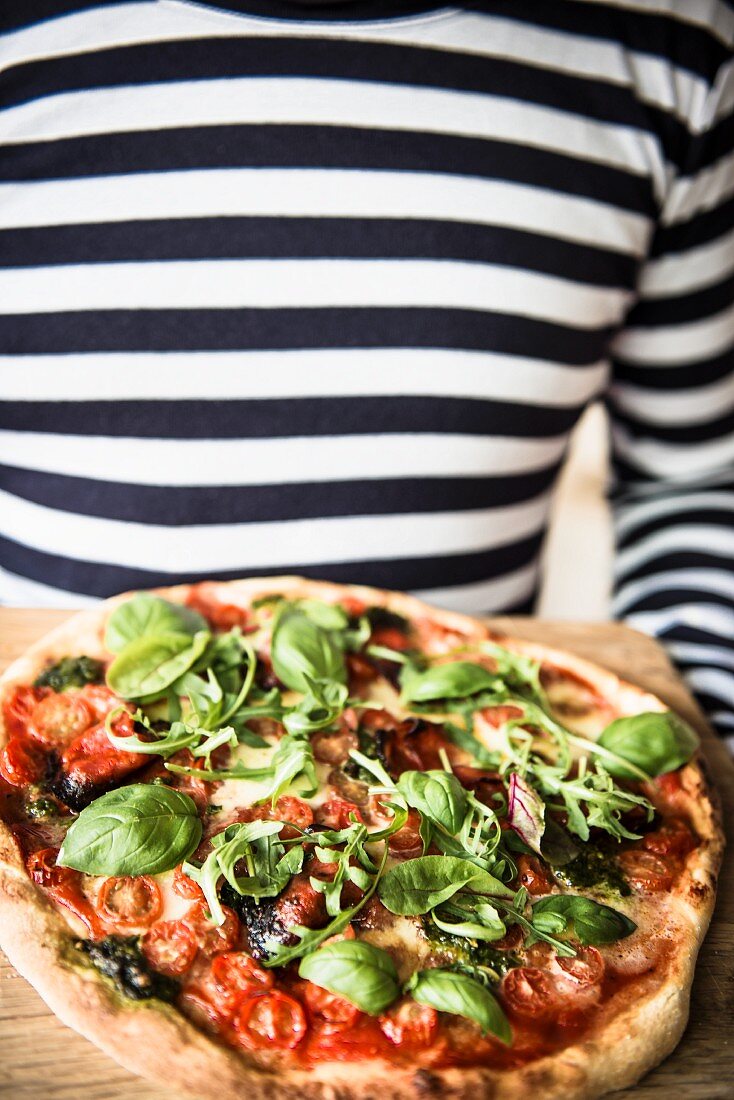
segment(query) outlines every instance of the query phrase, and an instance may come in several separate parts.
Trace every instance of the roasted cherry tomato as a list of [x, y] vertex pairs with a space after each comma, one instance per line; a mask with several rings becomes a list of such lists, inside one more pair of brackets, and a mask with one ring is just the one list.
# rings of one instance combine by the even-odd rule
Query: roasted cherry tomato
[[530, 895], [536, 896], [546, 894], [551, 891], [554, 881], [547, 872], [538, 858], [522, 854], [517, 859], [519, 885], [525, 887]]
[[40, 887], [45, 890], [56, 903], [68, 909], [84, 924], [92, 936], [96, 938], [104, 936], [104, 928], [97, 914], [82, 888], [82, 877], [80, 873], [70, 868], [57, 866], [58, 849], [46, 848], [37, 851], [28, 858], [26, 865], [30, 878]]
[[104, 921], [117, 930], [130, 931], [148, 927], [156, 921], [162, 912], [162, 901], [160, 891], [153, 879], [145, 875], [130, 877], [114, 877], [106, 879], [101, 888], [98, 899], [98, 909]]
[[29, 738], [21, 735], [17, 735], [11, 738], [0, 754], [0, 774], [10, 785], [18, 787], [25, 787], [39, 782], [45, 778], [48, 768], [48, 758], [41, 745]]
[[349, 759], [349, 752], [358, 748], [358, 737], [356, 731], [345, 722], [341, 721], [338, 729], [333, 731], [322, 730], [313, 734], [310, 740], [316, 761], [335, 767], [345, 764]]
[[584, 988], [599, 985], [604, 977], [605, 965], [603, 958], [596, 948], [579, 946], [575, 957], [556, 957], [555, 964], [561, 971], [564, 977], [572, 981], [579, 987]]
[[340, 830], [347, 827], [352, 823], [349, 816], [354, 815], [359, 822], [363, 821], [362, 813], [355, 803], [338, 797], [329, 800], [321, 805], [316, 812], [318, 823], [331, 829]]
[[97, 723], [104, 721], [110, 712], [121, 705], [121, 699], [103, 684], [87, 684], [80, 690], [78, 694], [92, 710]]
[[340, 1031], [353, 1026], [360, 1014], [360, 1009], [344, 998], [329, 992], [307, 981], [299, 991], [306, 1003], [310, 1019], [321, 1026], [324, 1031]]
[[382, 646], [397, 651], [402, 651], [408, 648], [409, 644], [409, 640], [406, 634], [402, 631], [395, 627], [378, 627], [372, 633], [370, 639], [370, 644]]
[[660, 828], [647, 834], [641, 842], [641, 847], [661, 857], [672, 857], [676, 859], [682, 859], [692, 851], [696, 843], [695, 839], [686, 823], [679, 818], [671, 818], [663, 823]]
[[409, 859], [421, 855], [423, 848], [423, 843], [420, 835], [421, 817], [417, 810], [411, 809], [405, 825], [390, 837], [388, 843], [390, 853], [399, 858]]
[[219, 602], [214, 595], [204, 590], [198, 591], [195, 587], [186, 599], [187, 606], [196, 611], [204, 617], [216, 631], [228, 632], [234, 627], [247, 628], [249, 624], [249, 613], [247, 609], [233, 605]]
[[236, 943], [239, 935], [240, 925], [239, 919], [234, 911], [226, 906], [222, 906], [225, 917], [224, 923], [219, 927], [210, 920], [208, 907], [205, 901], [200, 901], [195, 903], [183, 917], [183, 922], [191, 929], [195, 936], [200, 950], [207, 957], [232, 950]]
[[389, 1040], [397, 1046], [418, 1047], [426, 1047], [430, 1045], [436, 1032], [438, 1024], [438, 1015], [435, 1009], [410, 1000], [404, 1000], [379, 1019], [380, 1028]]
[[146, 958], [153, 969], [168, 976], [177, 977], [190, 969], [198, 952], [198, 945], [193, 931], [181, 921], [160, 921], [146, 932], [141, 941], [141, 947]]
[[510, 970], [503, 980], [501, 990], [503, 998], [509, 1009], [518, 1015], [528, 1018], [547, 1019], [557, 1011], [561, 1000], [555, 990], [551, 977], [543, 970], [532, 967], [519, 967]]
[[190, 877], [183, 872], [181, 864], [174, 869], [172, 888], [175, 893], [184, 898], [191, 900], [203, 900], [203, 892], [197, 883]]
[[674, 877], [674, 870], [657, 855], [644, 849], [630, 849], [619, 854], [618, 859], [625, 877], [632, 888], [643, 893], [655, 893], [669, 890], [672, 885]]
[[279, 835], [285, 839], [297, 836], [299, 831], [304, 830], [314, 823], [314, 815], [312, 809], [304, 800], [294, 796], [283, 796], [277, 800], [274, 809], [269, 802], [250, 807], [238, 814], [239, 818], [244, 821], [265, 820], [281, 820], [294, 825], [296, 829], [290, 829], [286, 826]]
[[17, 685], [10, 692], [3, 703], [2, 710], [5, 728], [9, 737], [27, 733], [27, 725], [31, 714], [38, 702], [50, 693], [50, 688], [38, 688], [26, 685]]
[[[61, 762], [64, 773], [81, 788], [111, 785], [146, 763], [149, 758], [144, 754], [119, 750], [110, 743], [104, 723], [92, 727], [73, 740], [62, 755]], [[133, 732], [131, 715], [124, 713], [112, 726], [118, 736], [127, 736]]]
[[274, 977], [271, 971], [265, 970], [245, 952], [226, 952], [215, 957], [211, 965], [211, 976], [216, 992], [216, 998], [229, 1012], [233, 1012], [244, 997], [268, 991], [274, 986]]
[[250, 997], [244, 1003], [235, 1018], [235, 1028], [239, 1040], [246, 1049], [254, 1050], [265, 1049], [293, 1049], [301, 1042], [307, 1032], [307, 1025], [305, 1013], [301, 1004], [289, 995], [276, 991], [272, 991]]
[[95, 715], [79, 693], [69, 692], [46, 696], [34, 707], [28, 725], [28, 732], [42, 742], [50, 747], [62, 748], [86, 730], [94, 721]]

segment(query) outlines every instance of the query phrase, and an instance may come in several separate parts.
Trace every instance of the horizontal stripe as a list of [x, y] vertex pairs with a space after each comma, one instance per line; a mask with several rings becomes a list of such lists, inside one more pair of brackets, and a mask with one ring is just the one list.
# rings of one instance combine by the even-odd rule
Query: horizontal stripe
[[118, 310], [359, 307], [421, 307], [482, 310], [521, 315], [591, 329], [608, 326], [620, 319], [631, 292], [586, 287], [568, 280], [490, 265], [427, 261], [344, 260], [220, 260], [214, 261], [87, 265], [0, 271], [0, 308], [4, 314], [73, 311]]
[[353, 308], [186, 310], [121, 310], [0, 316], [0, 345], [6, 353], [37, 354], [85, 352], [255, 350], [336, 347], [429, 347], [489, 351], [502, 354], [550, 358], [561, 363], [583, 365], [601, 359], [608, 342], [608, 330], [580, 331], [525, 316], [519, 325], [516, 316], [480, 311], [431, 308]]
[[210, 439], [278, 439], [373, 434], [377, 426], [384, 433], [457, 434], [517, 437], [550, 437], [569, 430], [579, 411], [485, 400], [397, 395], [283, 399], [174, 401], [32, 402], [0, 402], [0, 430], [20, 431], [113, 437], [152, 437], [175, 440]]
[[[427, 590], [484, 580], [488, 576], [498, 576], [526, 566], [536, 559], [541, 539], [533, 538], [484, 552], [372, 561], [331, 561], [316, 565], [301, 564], [297, 558], [281, 571], [339, 583], [359, 583], [402, 590]], [[272, 565], [260, 569], [241, 567], [234, 570], [198, 573], [191, 570], [181, 573], [166, 571], [154, 572], [125, 565], [111, 565], [42, 552], [0, 536], [0, 566], [7, 571], [63, 589], [104, 597], [127, 590], [211, 579], [231, 580], [245, 575], [266, 576], [272, 573]]]
[[675, 605], [658, 610], [645, 612], [639, 611], [626, 617], [626, 621], [643, 632], [664, 637], [670, 635], [674, 637], [684, 636], [686, 628], [704, 630], [713, 636], [734, 637], [734, 610], [719, 606], [713, 602], [702, 601]]
[[394, 559], [409, 556], [413, 546], [430, 546], [432, 554], [449, 555], [465, 552], [483, 552], [539, 533], [548, 510], [547, 496], [505, 508], [477, 511], [388, 516], [316, 518], [283, 522], [168, 527], [154, 524], [124, 523], [57, 511], [0, 492], [4, 536], [35, 548], [74, 557], [82, 546], [90, 560], [111, 564], [121, 559], [131, 566], [152, 571], [170, 570], [183, 571], [195, 560], [200, 572], [285, 566], [296, 557], [305, 565], [322, 561], [325, 546], [338, 561]]
[[88, 225], [37, 227], [0, 231], [0, 254], [3, 268], [31, 266], [153, 260], [274, 259], [420, 259], [472, 261], [536, 271], [565, 278], [572, 272], [576, 282], [595, 285], [633, 287], [637, 265], [633, 258], [612, 251], [506, 227], [418, 219], [402, 220], [397, 234], [395, 220], [388, 218], [223, 218], [167, 219]]
[[[689, 588], [681, 586], [674, 591], [676, 599], [691, 602], [700, 599], [705, 599], [708, 604], [719, 605], [726, 609], [732, 608], [732, 598], [727, 594], [716, 591], [706, 591], [696, 586]], [[635, 614], [642, 614], [668, 607], [671, 602], [672, 593], [661, 591], [653, 591], [643, 597], [639, 597], [634, 606], [634, 610], [629, 612], [629, 617]]]
[[653, 426], [645, 417], [621, 412], [618, 408], [614, 413], [615, 422], [617, 426], [623, 425], [629, 432], [630, 436], [643, 438], [652, 437], [657, 441], [684, 447], [734, 437], [734, 411], [727, 412], [725, 404], [720, 415], [714, 419], [693, 421], [688, 424], [662, 424], [658, 423]]
[[639, 284], [640, 295], [646, 299], [664, 297], [683, 294], [716, 284], [734, 270], [734, 228], [720, 237], [684, 251], [655, 259], [645, 265]]
[[730, 155], [722, 156], [717, 162], [690, 178], [680, 177], [671, 184], [661, 218], [662, 225], [674, 225], [702, 211], [707, 211], [734, 196], [734, 152]]
[[663, 394], [670, 392], [693, 389], [718, 382], [731, 374], [731, 353], [727, 348], [723, 353], [704, 360], [680, 364], [673, 364], [655, 361], [642, 364], [632, 361], [628, 362], [616, 358], [613, 363], [613, 375], [621, 382], [627, 382], [655, 390]]
[[111, 481], [120, 480], [149, 485], [231, 485], [254, 484], [267, 485], [334, 480], [339, 481], [396, 477], [498, 476], [501, 470], [517, 474], [538, 471], [559, 460], [565, 447], [566, 437], [538, 440], [423, 434], [326, 437], [316, 446], [311, 438], [281, 440], [191, 440], [182, 451], [181, 442], [141, 438], [134, 441], [110, 438], [57, 436], [50, 434], [0, 431], [0, 461], [7, 465]]
[[0, 566], [0, 604], [7, 602], [2, 598], [2, 594], [10, 595], [13, 605], [22, 607], [65, 608], [75, 609], [95, 606], [96, 598], [77, 592], [69, 591], [38, 582], [8, 571]]
[[633, 439], [621, 425], [613, 425], [612, 434], [615, 451], [635, 469], [664, 481], [684, 482], [705, 475], [718, 468], [726, 470], [734, 460], [734, 435], [710, 442], [680, 446], [658, 442], [648, 439]]
[[580, 367], [566, 367], [546, 360], [497, 355], [487, 352], [424, 348], [385, 348], [381, 349], [325, 348], [314, 350], [224, 352], [112, 353], [50, 356], [0, 355], [0, 374], [3, 397], [17, 401], [46, 401], [141, 400], [294, 398], [372, 395], [424, 395], [509, 401], [567, 409], [584, 403], [600, 392], [608, 370], [604, 362]]
[[[700, 644], [722, 646], [734, 653], [734, 632], [723, 630], [718, 615], [713, 615], [711, 620], [699, 625], [693, 625], [684, 621], [675, 628], [674, 640], [686, 642], [696, 646]], [[693, 616], [691, 610], [687, 608], [686, 617]]]
[[689, 686], [695, 691], [704, 692], [708, 695], [716, 697], [730, 706], [734, 707], [734, 676], [716, 669], [700, 669], [689, 669], [686, 676]]
[[305, 168], [286, 170], [225, 169], [113, 176], [97, 179], [40, 181], [24, 184], [0, 184], [0, 228], [180, 217], [233, 216], [358, 217], [423, 218], [514, 227], [584, 244], [597, 244], [639, 257], [648, 239], [648, 219], [611, 208], [602, 202], [559, 194], [513, 183], [456, 177], [439, 173], [322, 170]]
[[[425, 190], [435, 175], [451, 178], [464, 176], [507, 182], [602, 203], [609, 207], [653, 218], [657, 210], [649, 178], [634, 176], [613, 167], [585, 162], [556, 151], [456, 135], [348, 128], [335, 126], [297, 126], [260, 124], [249, 126], [182, 127], [159, 132], [116, 133], [5, 146], [0, 164], [0, 180], [33, 181], [85, 177], [91, 180], [118, 175], [122, 164], [127, 175], [202, 170], [271, 169], [302, 170], [320, 170], [357, 172], [412, 173]], [[263, 199], [244, 204], [240, 198], [235, 213], [258, 212]], [[352, 197], [346, 196], [317, 212], [337, 214]], [[139, 218], [150, 217], [161, 207], [160, 195], [148, 208], [140, 207]], [[188, 176], [178, 181], [177, 191], [185, 195], [189, 185]], [[445, 217], [456, 220], [455, 207], [445, 204]], [[318, 179], [318, 191], [333, 188], [328, 180]], [[268, 192], [265, 213], [272, 212], [272, 194]], [[114, 208], [94, 220], [117, 217]], [[223, 210], [210, 202], [206, 212], [217, 213]], [[66, 221], [84, 220], [83, 210]], [[294, 202], [292, 212], [299, 213], [302, 207]], [[372, 180], [372, 193], [380, 179]], [[487, 220], [485, 209], [478, 220]], [[275, 194], [284, 190], [282, 180]]]
[[326, 80], [282, 76], [220, 79], [126, 87], [122, 96], [115, 88], [55, 94], [52, 107], [46, 99], [6, 109], [0, 116], [0, 143], [54, 140], [113, 131], [162, 130], [184, 126], [255, 124], [331, 125], [379, 129], [389, 120], [389, 129], [454, 134], [517, 143], [520, 133], [523, 144], [552, 149], [644, 176], [653, 176], [659, 196], [664, 193], [666, 174], [657, 139], [649, 134], [563, 112], [497, 96], [382, 84], [368, 81]]
[[734, 492], [716, 492], [711, 489], [695, 493], [685, 493], [677, 492], [673, 495], [654, 501], [647, 500], [643, 502], [629, 505], [618, 505], [615, 510], [615, 527], [618, 539], [622, 539], [622, 546], [625, 538], [636, 538], [645, 533], [654, 531], [669, 517], [676, 519], [680, 516], [690, 517], [698, 522], [703, 515], [708, 517], [707, 522], [719, 521], [725, 524], [729, 515], [734, 515]]
[[717, 282], [699, 289], [689, 289], [670, 296], [650, 299], [640, 298], [628, 315], [627, 322], [630, 327], [651, 329], [703, 321], [726, 309], [734, 299], [734, 274], [730, 274]]
[[632, 607], [651, 595], [669, 602], [675, 599], [676, 590], [683, 589], [718, 595], [722, 597], [729, 596], [734, 602], [734, 575], [719, 569], [692, 569], [670, 570], [665, 569], [635, 581], [625, 583], [620, 586], [612, 602], [613, 615], [621, 616]]
[[658, 225], [650, 243], [650, 257], [661, 257], [670, 254], [683, 252], [711, 242], [729, 233], [734, 222], [734, 195], [711, 207], [692, 213], [689, 218], [679, 223], [665, 226]]
[[662, 530], [619, 553], [616, 563], [617, 576], [623, 576], [628, 571], [663, 554], [673, 551], [699, 548], [709, 554], [725, 557], [734, 555], [734, 529], [728, 530], [713, 526], [688, 526], [684, 522], [672, 528]]
[[663, 328], [629, 328], [622, 332], [615, 342], [614, 347], [615, 354], [624, 359], [637, 361], [643, 364], [656, 363], [663, 365], [672, 365], [689, 363], [721, 354], [729, 348], [734, 340], [734, 305], [716, 315], [700, 321], [677, 325], [668, 325]]
[[102, 480], [0, 466], [0, 489], [31, 502], [73, 513], [130, 522], [173, 526], [277, 521], [336, 516], [397, 514], [404, 512], [442, 512], [503, 507], [531, 499], [549, 490], [557, 469], [555, 465], [534, 473], [514, 475], [506, 472], [496, 477], [416, 477], [308, 482], [272, 485], [217, 485], [172, 487]]
[[537, 564], [533, 563], [525, 568], [511, 572], [500, 578], [468, 584], [424, 590], [418, 590], [413, 594], [434, 606], [443, 607], [473, 615], [481, 614], [484, 608], [494, 613], [496, 608], [508, 609], [531, 599], [537, 586], [538, 574]]
[[668, 642], [666, 648], [670, 656], [677, 662], [684, 665], [697, 664], [707, 664], [728, 668], [734, 671], [734, 652], [722, 646], [712, 646], [683, 642]]
[[[709, 571], [722, 570], [733, 570], [726, 553], [721, 553], [702, 545], [688, 545], [657, 553], [652, 561], [642, 560], [634, 567], [617, 570], [617, 579], [620, 584], [628, 585], [658, 573], [669, 572], [697, 571], [702, 574]], [[661, 595], [665, 598], [665, 586], [659, 586]]]
[[683, 150], [686, 130], [665, 112], [659, 112], [649, 103], [643, 106], [623, 88], [599, 79], [588, 72], [580, 76], [567, 69], [562, 74], [548, 66], [535, 66], [495, 53], [490, 63], [477, 53], [449, 50], [442, 41], [433, 47], [424, 42], [417, 48], [406, 43], [353, 41], [341, 36], [322, 43], [299, 35], [220, 37], [202, 34], [194, 40], [157, 41], [81, 52], [71, 57], [48, 58], [23, 64], [21, 81], [13, 68], [0, 75], [0, 98], [7, 109], [54, 95], [166, 83], [263, 78], [288, 74], [288, 78], [377, 83], [499, 96], [565, 111], [605, 122], [666, 134], [672, 147]]
[[[188, 10], [181, 4], [176, 9], [149, 3], [120, 5], [114, 23], [95, 12], [56, 21], [50, 33], [47, 24], [32, 28], [8, 38], [4, 48], [7, 66], [69, 55], [78, 60], [81, 53], [143, 43], [159, 43], [219, 35], [237, 40], [282, 35], [366, 43], [393, 43], [408, 46], [431, 47], [492, 59], [507, 58], [577, 76], [600, 77], [612, 84], [626, 86], [631, 78], [629, 65], [615, 43], [593, 40], [567, 31], [559, 33], [524, 22], [521, 27], [517, 20], [464, 11], [458, 20], [450, 9], [434, 18], [415, 20], [394, 19], [385, 24], [352, 22], [335, 26], [320, 22], [281, 23], [232, 17], [220, 10]], [[683, 122], [686, 106], [694, 119], [700, 117], [708, 89], [705, 79], [676, 67], [674, 85], [670, 79], [670, 61], [628, 49], [641, 100], [677, 113]]]
[[616, 407], [631, 416], [650, 425], [673, 425], [683, 427], [706, 422], [719, 418], [729, 409], [734, 407], [734, 371], [729, 376], [709, 385], [680, 392], [651, 391], [640, 387], [622, 384], [612, 387], [611, 393]]

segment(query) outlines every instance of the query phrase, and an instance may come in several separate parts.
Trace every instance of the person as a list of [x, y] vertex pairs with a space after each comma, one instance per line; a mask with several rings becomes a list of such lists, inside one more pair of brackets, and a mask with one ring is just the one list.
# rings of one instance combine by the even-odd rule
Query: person
[[734, 740], [733, 416], [734, 402], [734, 9], [724, 0], [491, 0], [442, 4], [357, 0], [323, 4], [292, 0], [5, 0], [0, 15], [0, 343], [3, 396], [0, 431], [0, 599], [14, 604], [75, 605], [125, 589], [201, 578], [284, 572], [412, 590], [437, 603], [477, 613], [531, 609], [551, 494], [572, 428], [589, 402], [602, 398], [611, 416], [614, 480], [611, 496], [618, 535], [615, 611], [666, 641], [721, 732]]

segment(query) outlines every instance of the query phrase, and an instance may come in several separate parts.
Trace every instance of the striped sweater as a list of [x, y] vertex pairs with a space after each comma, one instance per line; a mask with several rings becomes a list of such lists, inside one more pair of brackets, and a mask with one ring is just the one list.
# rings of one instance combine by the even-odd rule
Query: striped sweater
[[263, 0], [194, 3], [181, 0], [5, 0], [0, 9], [0, 601], [74, 606], [130, 587], [285, 571], [412, 590], [440, 604], [474, 612], [530, 609], [551, 493], [572, 429], [586, 405], [601, 397], [611, 413], [614, 476], [611, 496], [618, 535], [615, 612], [665, 640], [722, 732], [734, 741], [734, 59], [734, 8], [724, 0], [489, 0], [445, 5], [380, 0], [321, 5]]

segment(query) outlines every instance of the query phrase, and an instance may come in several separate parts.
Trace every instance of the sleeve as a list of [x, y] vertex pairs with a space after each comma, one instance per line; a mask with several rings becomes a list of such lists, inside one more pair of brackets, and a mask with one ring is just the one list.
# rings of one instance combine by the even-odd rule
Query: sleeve
[[612, 431], [612, 480], [610, 496], [617, 549], [613, 613], [664, 642], [714, 726], [734, 748], [734, 62], [726, 63], [707, 98], [684, 163], [670, 185], [641, 275], [635, 304], [612, 346], [612, 382], [607, 399]]

